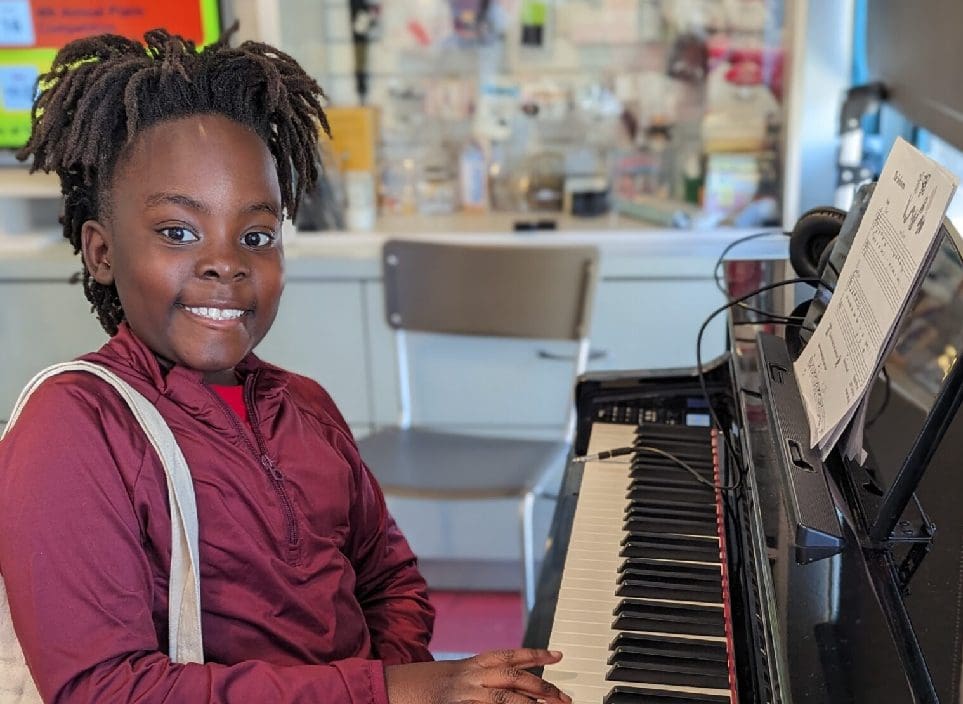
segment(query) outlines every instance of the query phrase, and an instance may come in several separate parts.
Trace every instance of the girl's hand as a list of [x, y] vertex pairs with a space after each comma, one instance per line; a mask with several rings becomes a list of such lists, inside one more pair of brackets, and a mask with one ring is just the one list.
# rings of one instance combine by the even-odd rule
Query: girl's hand
[[526, 671], [529, 668], [558, 662], [562, 657], [561, 653], [539, 649], [520, 648], [485, 652], [473, 657], [461, 660], [389, 666], [386, 671], [388, 697], [391, 704], [465, 704], [472, 702], [487, 704], [529, 704], [536, 700], [551, 704], [571, 704], [571, 699], [552, 684]]

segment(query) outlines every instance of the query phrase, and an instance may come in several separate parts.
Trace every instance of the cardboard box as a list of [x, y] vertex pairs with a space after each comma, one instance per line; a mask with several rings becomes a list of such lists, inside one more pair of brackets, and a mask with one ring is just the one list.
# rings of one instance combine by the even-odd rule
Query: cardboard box
[[332, 136], [329, 146], [343, 172], [357, 171], [376, 172], [376, 147], [378, 138], [377, 111], [371, 107], [360, 106], [358, 107], [330, 107], [325, 109], [331, 130]]

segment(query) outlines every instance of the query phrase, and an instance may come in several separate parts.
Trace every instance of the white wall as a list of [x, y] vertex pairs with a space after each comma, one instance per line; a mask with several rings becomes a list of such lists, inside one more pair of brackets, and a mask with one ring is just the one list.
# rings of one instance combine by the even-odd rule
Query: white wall
[[787, 126], [786, 163], [787, 182], [784, 209], [784, 224], [790, 229], [800, 214], [813, 207], [834, 204], [835, 198], [839, 115], [845, 91], [851, 86], [854, 0], [788, 0], [787, 5], [787, 25], [791, 24], [799, 41], [793, 48], [789, 76], [790, 102], [799, 108], [792, 110]]

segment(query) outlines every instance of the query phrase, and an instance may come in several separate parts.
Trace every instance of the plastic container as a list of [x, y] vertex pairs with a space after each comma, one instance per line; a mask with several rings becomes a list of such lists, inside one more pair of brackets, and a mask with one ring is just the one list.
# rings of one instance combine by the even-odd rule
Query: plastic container
[[464, 211], [477, 213], [485, 212], [489, 209], [488, 178], [488, 160], [484, 149], [476, 140], [472, 139], [465, 143], [459, 155], [459, 181], [461, 206]]

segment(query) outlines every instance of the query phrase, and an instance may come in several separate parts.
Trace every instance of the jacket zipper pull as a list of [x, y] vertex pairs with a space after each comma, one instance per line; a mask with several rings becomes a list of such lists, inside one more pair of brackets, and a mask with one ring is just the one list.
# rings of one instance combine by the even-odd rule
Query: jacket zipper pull
[[261, 457], [261, 462], [275, 481], [281, 482], [284, 478], [282, 474], [275, 464], [267, 454], [263, 454]]

